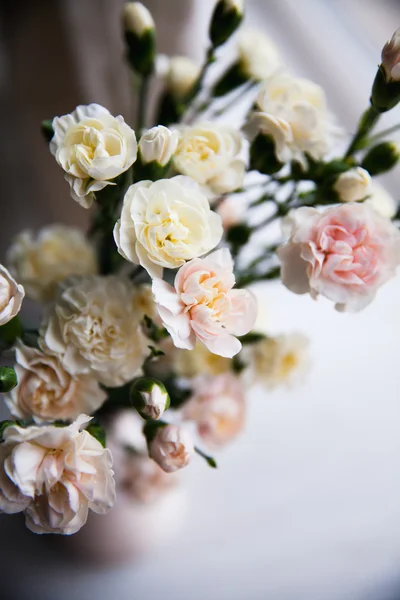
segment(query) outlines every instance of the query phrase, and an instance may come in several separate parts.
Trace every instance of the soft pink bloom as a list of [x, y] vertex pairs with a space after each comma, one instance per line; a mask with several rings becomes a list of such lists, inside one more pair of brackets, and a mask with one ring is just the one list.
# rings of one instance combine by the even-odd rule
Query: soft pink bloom
[[165, 472], [170, 473], [174, 472], [188, 465], [194, 452], [194, 446], [190, 434], [182, 427], [173, 424], [169, 424], [158, 428], [156, 433], [149, 445], [149, 455]]
[[184, 407], [183, 415], [185, 419], [193, 420], [197, 426], [198, 433], [208, 446], [216, 447], [224, 445], [234, 439], [243, 428], [245, 420], [245, 402], [243, 386], [239, 378], [230, 373], [226, 373], [217, 377], [202, 377], [195, 381], [193, 396]]
[[197, 338], [213, 353], [230, 358], [237, 354], [241, 348], [241, 344], [235, 336], [245, 335], [252, 327], [257, 315], [256, 299], [250, 291], [238, 289], [233, 291], [235, 281], [233, 273], [233, 262], [229, 251], [225, 248], [213, 252], [204, 259], [193, 259], [180, 268], [175, 278], [174, 287], [158, 278], [153, 281], [153, 293], [161, 319], [172, 337], [176, 348], [193, 349]]
[[390, 41], [386, 43], [382, 51], [382, 66], [385, 72], [386, 77], [388, 81], [392, 80], [396, 81], [400, 81], [400, 27], [393, 35]]
[[392, 223], [365, 204], [351, 203], [333, 207], [321, 212], [313, 208], [303, 207], [291, 212], [284, 225], [289, 228], [290, 240], [278, 249], [278, 254], [282, 264], [281, 273], [283, 284], [297, 294], [310, 293], [315, 299], [320, 293], [336, 303], [336, 309], [343, 311], [357, 311], [362, 309], [372, 301], [379, 287], [393, 277], [400, 260], [400, 232]]

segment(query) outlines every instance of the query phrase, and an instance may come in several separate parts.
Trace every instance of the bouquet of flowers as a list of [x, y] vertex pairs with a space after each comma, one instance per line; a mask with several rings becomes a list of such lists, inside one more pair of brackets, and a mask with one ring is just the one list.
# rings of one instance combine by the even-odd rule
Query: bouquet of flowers
[[[112, 508], [119, 490], [147, 503], [176, 483], [176, 471], [188, 465], [196, 454], [215, 469], [214, 450], [231, 441], [242, 429], [246, 411], [245, 388], [258, 382], [267, 387], [292, 383], [308, 363], [307, 338], [300, 333], [270, 336], [257, 318], [257, 298], [247, 287], [256, 282], [278, 279], [293, 293], [328, 297], [340, 311], [360, 311], [372, 301], [381, 285], [393, 277], [400, 260], [399, 214], [394, 200], [371, 178], [395, 167], [400, 155], [397, 146], [386, 138], [389, 132], [371, 133], [382, 115], [400, 101], [400, 29], [384, 47], [368, 107], [346, 149], [338, 151], [338, 131], [319, 85], [288, 73], [275, 46], [258, 31], [238, 30], [244, 15], [243, 0], [217, 0], [210, 22], [209, 45], [202, 67], [185, 57], [164, 58], [156, 55], [156, 28], [150, 12], [139, 1], [125, 4], [122, 17], [127, 60], [138, 95], [137, 122], [132, 126], [97, 103], [78, 107], [71, 113], [42, 123], [44, 135], [69, 187], [71, 198], [93, 214], [88, 234], [62, 225], [47, 226], [37, 234], [23, 230], [10, 245], [5, 266], [0, 266], [0, 346], [5, 364], [12, 353], [16, 365], [0, 367], [0, 388], [12, 417], [0, 424], [0, 511], [25, 514], [27, 527], [35, 533], [75, 534], [86, 522], [89, 510], [103, 514]], [[25, 294], [42, 306], [41, 322], [28, 326], [19, 313]], [[149, 128], [148, 93], [153, 78], [159, 76], [163, 83], [153, 127]], [[228, 66], [219, 58], [226, 43], [233, 48], [234, 59]]]

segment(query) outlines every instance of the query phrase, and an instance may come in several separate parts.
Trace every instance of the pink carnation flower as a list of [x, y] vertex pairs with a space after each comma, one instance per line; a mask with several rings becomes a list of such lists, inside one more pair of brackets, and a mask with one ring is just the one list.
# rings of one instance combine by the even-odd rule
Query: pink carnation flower
[[281, 263], [282, 283], [292, 291], [299, 294], [308, 293], [315, 299], [320, 293], [335, 302], [337, 310], [346, 311], [359, 311], [369, 304], [374, 298], [379, 287], [393, 277], [400, 260], [400, 233], [394, 224], [365, 204], [350, 204], [333, 207], [321, 212], [313, 208], [303, 207], [291, 212], [285, 223], [289, 230], [290, 240], [278, 249], [278, 253]]
[[193, 349], [197, 338], [214, 354], [230, 358], [240, 351], [241, 343], [234, 337], [246, 334], [253, 326], [257, 313], [256, 299], [250, 291], [238, 289], [233, 291], [235, 281], [233, 273], [233, 263], [229, 250], [225, 248], [215, 251], [203, 259], [193, 259], [179, 269], [173, 287], [160, 279], [153, 280], [153, 293], [161, 319], [172, 338], [176, 347], [186, 349]]

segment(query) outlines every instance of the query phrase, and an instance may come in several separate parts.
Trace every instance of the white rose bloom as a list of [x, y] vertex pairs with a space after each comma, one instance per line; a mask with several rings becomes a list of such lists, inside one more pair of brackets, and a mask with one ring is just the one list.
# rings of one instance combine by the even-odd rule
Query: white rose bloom
[[92, 414], [103, 404], [107, 396], [92, 375], [79, 375], [71, 376], [64, 368], [56, 356], [47, 355], [38, 349], [18, 343], [16, 350], [16, 372], [19, 384], [11, 392], [5, 401], [13, 417], [20, 419], [28, 419], [32, 417], [36, 423], [48, 422], [59, 420], [72, 420], [83, 413]]
[[367, 171], [361, 167], [357, 167], [340, 174], [337, 179], [334, 185], [334, 189], [342, 202], [354, 202], [362, 200], [371, 194], [371, 177]]
[[19, 313], [25, 293], [23, 286], [17, 283], [6, 268], [2, 265], [0, 265], [0, 326], [4, 325], [17, 315]]
[[113, 476], [111, 453], [86, 431], [79, 431], [91, 418], [81, 414], [78, 419], [68, 427], [42, 426], [31, 426], [24, 428], [14, 425], [7, 427], [3, 435], [4, 440], [0, 445], [0, 512], [11, 514], [24, 511], [27, 528], [36, 533], [59, 533], [69, 535], [77, 532], [86, 522], [89, 509], [99, 514], [105, 514], [115, 504], [115, 484]]
[[259, 31], [251, 29], [244, 29], [239, 37], [238, 46], [238, 58], [241, 69], [249, 78], [253, 78], [261, 81], [269, 78], [277, 72], [281, 66], [281, 58], [278, 50], [274, 43], [269, 38]]
[[169, 63], [169, 67], [166, 78], [166, 88], [174, 97], [183, 98], [191, 91], [199, 76], [200, 75], [201, 67], [190, 58], [183, 56], [175, 56], [170, 59]]
[[122, 12], [123, 25], [125, 30], [133, 33], [140, 37], [147, 31], [155, 28], [154, 21], [150, 12], [141, 2], [125, 2]]
[[48, 302], [54, 298], [58, 284], [72, 275], [89, 275], [97, 273], [97, 263], [95, 249], [87, 240], [84, 234], [78, 229], [61, 225], [52, 225], [41, 229], [36, 237], [30, 230], [22, 231], [14, 240], [7, 254], [7, 259], [11, 272], [24, 286], [28, 296], [37, 301]]
[[251, 370], [255, 381], [259, 382], [270, 389], [283, 385], [290, 387], [302, 381], [310, 366], [309, 347], [309, 339], [304, 335], [297, 333], [286, 335], [281, 335], [274, 337], [265, 339], [251, 346], [249, 350], [251, 358]]
[[135, 289], [129, 280], [115, 276], [92, 276], [84, 279], [64, 289], [41, 328], [40, 344], [44, 351], [58, 356], [65, 369], [73, 375], [91, 373], [103, 384], [110, 387], [120, 386], [131, 380], [140, 373], [143, 362], [148, 353], [147, 341], [141, 330], [142, 313], [136, 295]]
[[295, 78], [287, 74], [282, 74], [274, 77], [264, 84], [257, 98], [256, 108], [245, 127], [250, 139], [254, 138], [257, 133], [271, 135], [275, 142], [275, 150], [277, 159], [283, 163], [293, 160], [305, 164], [304, 153], [308, 154], [315, 160], [321, 160], [329, 150], [330, 142], [330, 134], [332, 133], [331, 118], [326, 106], [325, 94], [321, 87], [308, 80], [300, 78]]
[[169, 424], [158, 428], [156, 433], [149, 446], [149, 456], [166, 472], [170, 473], [175, 471], [188, 465], [194, 452], [194, 446], [191, 438], [188, 432], [184, 428], [173, 424]]
[[86, 106], [79, 106], [70, 114], [54, 118], [52, 123], [54, 135], [50, 143], [50, 151], [55, 157], [57, 162], [66, 172], [65, 178], [71, 186], [71, 196], [85, 208], [89, 208], [93, 202], [94, 194], [108, 185], [114, 185], [112, 180], [127, 170], [135, 162], [137, 154], [137, 146], [135, 133], [125, 122], [122, 116], [113, 117], [108, 110], [97, 104], [91, 104]]
[[210, 209], [208, 200], [189, 177], [178, 176], [171, 179], [164, 179], [156, 181], [142, 181], [130, 186], [125, 195], [121, 216], [114, 229], [114, 235], [118, 250], [123, 257], [133, 263], [142, 265], [152, 277], [162, 278], [163, 268], [177, 269], [192, 258], [201, 256], [217, 246], [222, 236], [221, 218]]
[[167, 165], [172, 158], [177, 148], [179, 135], [177, 131], [173, 131], [161, 125], [152, 128], [145, 132], [139, 142], [139, 149], [142, 162], [145, 164], [152, 162], [156, 162], [163, 166]]
[[364, 203], [370, 206], [376, 211], [386, 218], [391, 219], [394, 217], [397, 211], [397, 204], [394, 199], [381, 184], [372, 179], [369, 197]]
[[245, 163], [238, 156], [242, 149], [243, 140], [239, 132], [232, 128], [211, 123], [204, 123], [191, 126], [180, 126], [180, 137], [178, 147], [174, 157], [174, 167], [178, 172], [191, 177], [201, 185], [207, 185], [213, 194], [223, 194], [242, 187], [245, 173]]

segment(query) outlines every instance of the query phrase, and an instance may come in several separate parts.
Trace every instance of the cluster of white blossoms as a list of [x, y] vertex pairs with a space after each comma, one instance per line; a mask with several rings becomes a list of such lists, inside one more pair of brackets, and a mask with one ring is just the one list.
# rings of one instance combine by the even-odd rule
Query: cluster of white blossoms
[[[5, 266], [0, 265], [0, 352], [15, 352], [15, 367], [0, 367], [0, 388], [13, 420], [0, 422], [0, 513], [24, 513], [28, 528], [37, 533], [75, 534], [86, 522], [89, 510], [105, 514], [113, 505], [118, 491], [133, 501], [150, 502], [177, 484], [179, 472], [198, 454], [213, 468], [217, 463], [205, 450], [227, 445], [243, 431], [246, 419], [247, 389], [258, 383], [268, 389], [290, 387], [302, 380], [310, 364], [308, 337], [300, 333], [272, 335], [261, 318], [257, 319], [257, 297], [248, 285], [277, 278], [292, 292], [330, 299], [339, 311], [360, 311], [374, 299], [381, 286], [394, 276], [400, 261], [400, 212], [394, 200], [373, 178], [394, 168], [400, 158], [399, 146], [386, 138], [390, 130], [371, 135], [380, 115], [400, 103], [400, 31], [385, 46], [366, 109], [346, 150], [332, 146], [332, 119], [323, 90], [314, 82], [288, 74], [275, 45], [260, 32], [248, 30], [239, 34], [233, 63], [222, 69], [216, 82], [208, 68], [218, 60], [220, 49], [238, 29], [244, 16], [244, 0], [217, 0], [210, 20], [208, 49], [202, 65], [180, 56], [167, 60], [155, 125], [149, 127], [148, 92], [152, 77], [157, 74], [156, 25], [148, 9], [140, 2], [127, 2], [122, 12], [127, 61], [140, 91], [135, 129], [95, 102], [41, 124], [51, 152], [69, 184], [71, 197], [90, 212], [91, 221], [88, 233], [60, 224], [47, 226], [37, 233], [25, 229], [12, 241]], [[26, 324], [33, 317], [19, 314], [25, 294], [40, 305], [40, 321]], [[240, 124], [229, 120], [229, 110], [240, 97], [250, 108]], [[282, 228], [270, 227], [282, 218]]]

